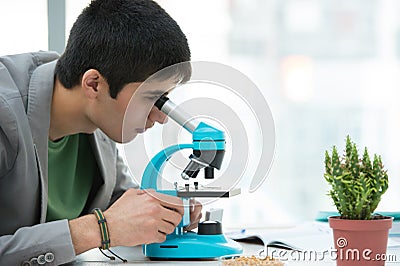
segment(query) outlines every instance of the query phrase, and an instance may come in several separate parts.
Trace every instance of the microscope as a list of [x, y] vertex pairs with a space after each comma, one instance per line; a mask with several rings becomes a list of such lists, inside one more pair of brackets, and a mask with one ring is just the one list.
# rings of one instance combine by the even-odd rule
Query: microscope
[[[165, 242], [149, 244], [143, 245], [143, 252], [145, 256], [157, 259], [209, 259], [227, 255], [240, 254], [243, 252], [242, 248], [239, 244], [225, 236], [222, 231], [221, 216], [217, 219], [213, 219], [213, 215], [206, 213], [206, 220], [199, 223], [197, 232], [188, 231], [184, 231], [184, 227], [190, 224], [190, 208], [189, 203], [191, 198], [199, 197], [206, 198], [212, 198], [229, 197], [240, 194], [240, 189], [230, 189], [226, 190], [204, 186], [200, 186], [198, 182], [194, 182], [194, 187], [189, 185], [189, 180], [198, 176], [200, 170], [204, 170], [204, 179], [214, 179], [214, 169], [220, 169], [225, 151], [225, 137], [224, 132], [213, 127], [203, 122], [197, 123], [190, 120], [191, 116], [178, 107], [167, 97], [163, 95], [156, 101], [155, 106], [173, 120], [192, 134], [192, 144], [178, 144], [170, 146], [155, 155], [147, 165], [143, 174], [141, 184], [141, 189], [153, 189], [158, 192], [170, 195], [181, 197], [184, 204], [184, 214], [182, 220], [173, 233], [168, 235]], [[158, 189], [162, 176], [162, 172], [166, 162], [171, 158], [173, 154], [184, 149], [192, 149], [193, 151], [189, 158], [189, 162], [181, 174], [181, 178], [186, 182], [183, 187], [179, 188], [176, 181], [174, 189], [166, 190]]]

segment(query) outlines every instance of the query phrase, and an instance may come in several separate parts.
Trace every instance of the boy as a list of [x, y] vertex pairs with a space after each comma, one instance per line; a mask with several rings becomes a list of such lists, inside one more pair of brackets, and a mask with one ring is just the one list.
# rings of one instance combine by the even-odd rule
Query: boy
[[[186, 38], [177, 24], [157, 3], [147, 0], [94, 0], [80, 15], [71, 30], [66, 49], [59, 59], [56, 53], [44, 52], [0, 57], [0, 206], [2, 216], [0, 226], [0, 265], [31, 264], [36, 262], [58, 265], [74, 260], [76, 255], [101, 245], [103, 240], [97, 218], [91, 211], [95, 208], [103, 209], [109, 233], [111, 246], [129, 246], [164, 241], [167, 234], [171, 233], [182, 218], [183, 212], [182, 201], [178, 198], [152, 192], [146, 193], [136, 188], [113, 142], [126, 142], [153, 126], [155, 122], [164, 123], [167, 117], [152, 105], [161, 93], [168, 93], [169, 86], [162, 91], [136, 90], [145, 79], [159, 70], [174, 64], [190, 60], [190, 52]], [[132, 132], [122, 137], [122, 125], [129, 100], [134, 95], [138, 102], [131, 120]], [[201, 206], [197, 205], [191, 215], [192, 224], [188, 229], [195, 227], [201, 215]], [[191, 72], [177, 69], [172, 79], [187, 80]]]

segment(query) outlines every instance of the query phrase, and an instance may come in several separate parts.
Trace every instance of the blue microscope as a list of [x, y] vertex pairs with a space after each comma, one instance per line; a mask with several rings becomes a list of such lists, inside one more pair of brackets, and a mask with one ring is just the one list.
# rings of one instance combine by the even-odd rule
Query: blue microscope
[[158, 185], [162, 178], [161, 174], [166, 163], [175, 152], [185, 149], [192, 149], [193, 153], [189, 156], [190, 161], [181, 174], [182, 178], [187, 181], [197, 176], [200, 170], [204, 169], [204, 175], [205, 179], [214, 179], [214, 168], [219, 170], [225, 153], [225, 139], [224, 132], [202, 122], [196, 123], [190, 120], [190, 116], [178, 107], [164, 95], [159, 98], [155, 104], [156, 107], [192, 134], [193, 144], [179, 144], [168, 147], [154, 156], [147, 166], [142, 177], [141, 189], [153, 189], [161, 193], [181, 197], [184, 203], [184, 216], [173, 234], [167, 235], [165, 243], [156, 243], [143, 245], [143, 252], [145, 256], [156, 259], [197, 259], [214, 258], [227, 255], [241, 254], [243, 250], [239, 244], [232, 240], [227, 238], [222, 232], [222, 226], [220, 221], [209, 219], [206, 214], [206, 221], [200, 222], [198, 228], [197, 232], [188, 231], [184, 231], [184, 227], [190, 224], [190, 209], [189, 202], [191, 198], [198, 197], [211, 198], [230, 197], [240, 193], [240, 189], [226, 191], [199, 186], [198, 182], [194, 182], [194, 187], [190, 187], [189, 183], [180, 188], [175, 184], [175, 189], [167, 190], [159, 190]]

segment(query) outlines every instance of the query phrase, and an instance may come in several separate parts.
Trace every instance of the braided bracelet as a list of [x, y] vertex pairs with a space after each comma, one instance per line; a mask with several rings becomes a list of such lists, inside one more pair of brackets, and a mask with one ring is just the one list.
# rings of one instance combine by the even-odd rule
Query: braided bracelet
[[101, 249], [105, 250], [110, 248], [110, 239], [107, 226], [107, 222], [105, 217], [103, 213], [99, 208], [95, 208], [92, 212], [96, 217], [97, 218], [100, 229], [102, 241], [101, 242]]

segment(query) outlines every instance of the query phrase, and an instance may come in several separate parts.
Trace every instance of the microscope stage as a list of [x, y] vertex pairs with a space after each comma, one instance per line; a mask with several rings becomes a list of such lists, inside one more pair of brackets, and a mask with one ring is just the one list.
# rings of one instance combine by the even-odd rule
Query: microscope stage
[[240, 188], [236, 188], [229, 190], [225, 190], [210, 188], [205, 187], [205, 188], [195, 190], [189, 189], [191, 190], [183, 189], [177, 191], [177, 195], [178, 197], [189, 198], [196, 197], [196, 198], [200, 197], [209, 198], [213, 198], [226, 197], [226, 198], [235, 196], [240, 194], [241, 193], [241, 189]]

